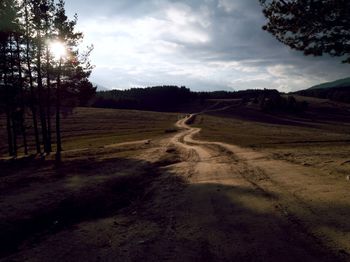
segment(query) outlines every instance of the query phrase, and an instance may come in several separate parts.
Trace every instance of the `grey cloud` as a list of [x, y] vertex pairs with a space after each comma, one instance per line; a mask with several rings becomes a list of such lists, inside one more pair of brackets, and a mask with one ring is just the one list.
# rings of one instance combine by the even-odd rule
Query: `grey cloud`
[[[137, 53], [139, 57], [133, 54], [133, 58], [123, 60], [125, 67], [121, 64], [113, 68], [104, 64], [106, 54], [100, 54], [100, 50], [95, 50], [94, 61], [97, 67], [92, 76], [94, 81], [109, 87], [130, 87], [133, 83], [141, 86], [153, 84], [175, 84], [184, 85], [197, 90], [239, 89], [250, 88], [278, 88], [284, 91], [300, 89], [321, 82], [348, 76], [348, 65], [340, 64], [339, 59], [327, 57], [305, 57], [302, 53], [292, 50], [280, 43], [269, 34], [261, 29], [265, 21], [257, 0], [149, 0], [130, 1], [126, 0], [99, 0], [98, 2], [90, 0], [66, 0], [68, 14], [78, 13], [82, 25], [105, 17], [105, 23], [111, 22], [112, 29], [115, 19], [128, 23], [145, 18], [150, 18], [157, 22], [155, 29], [160, 25], [164, 27], [170, 23], [165, 11], [170, 7], [179, 8], [186, 7], [194, 17], [188, 24], [175, 26], [173, 31], [167, 30], [156, 36], [153, 44], [163, 44], [163, 49], [168, 47], [164, 43], [174, 44], [173, 50], [169, 52], [157, 53], [157, 47], [146, 41], [145, 46], [137, 46]], [[117, 39], [113, 45], [120, 45], [120, 38], [128, 39], [129, 32], [104, 32], [101, 27], [101, 33], [94, 32], [88, 40], [98, 43], [103, 38]], [[198, 38], [204, 41], [190, 41], [184, 38], [184, 29], [188, 30], [186, 37], [191, 33], [198, 34]], [[159, 62], [159, 66], [147, 64], [143, 55], [147, 55], [152, 59]], [[130, 73], [129, 67], [139, 67], [138, 74]], [[226, 65], [237, 62], [237, 66], [229, 66], [224, 71], [221, 65]], [[191, 63], [195, 65], [197, 71], [191, 72]], [[89, 27], [85, 27], [84, 35], [89, 35]], [[114, 61], [118, 61], [119, 57], [110, 58]], [[213, 62], [217, 63], [217, 68], [212, 67]], [[202, 66], [204, 74], [199, 73]], [[182, 73], [173, 73], [184, 69]], [[257, 77], [265, 75], [265, 79]], [[129, 48], [125, 43], [123, 48]], [[204, 35], [208, 36], [207, 40]]]

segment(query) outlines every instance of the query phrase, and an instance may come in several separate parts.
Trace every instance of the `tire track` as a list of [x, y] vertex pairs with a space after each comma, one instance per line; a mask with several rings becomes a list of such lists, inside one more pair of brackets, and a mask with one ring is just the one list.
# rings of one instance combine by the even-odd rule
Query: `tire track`
[[[220, 142], [201, 141], [194, 138], [202, 129], [189, 126], [198, 114], [192, 114], [177, 122], [176, 126], [184, 130], [172, 139], [172, 143], [187, 150], [194, 150], [198, 156], [199, 160], [196, 165], [193, 182], [228, 184], [235, 185], [239, 179], [236, 175], [228, 176], [228, 174], [240, 173], [241, 177], [254, 188], [269, 198], [280, 214], [284, 216], [302, 232], [307, 235], [318, 245], [324, 245], [335, 253], [339, 252], [344, 259], [348, 260], [350, 252], [350, 234], [347, 230], [350, 226], [346, 218], [349, 213], [340, 209], [333, 212], [324, 212], [326, 206], [331, 210], [333, 203], [338, 202], [347, 206], [350, 196], [348, 188], [344, 183], [338, 183], [326, 176], [321, 176], [315, 173], [315, 170], [278, 160], [273, 160], [266, 154], [248, 149]], [[339, 199], [336, 194], [327, 194], [328, 199], [323, 199], [321, 205], [320, 197], [326, 195], [316, 191], [318, 187], [326, 192], [339, 191], [349, 199]], [[225, 155], [226, 159], [219, 168], [218, 155]], [[331, 225], [337, 220], [344, 230], [339, 230], [339, 225]], [[315, 194], [309, 194], [311, 190]]]

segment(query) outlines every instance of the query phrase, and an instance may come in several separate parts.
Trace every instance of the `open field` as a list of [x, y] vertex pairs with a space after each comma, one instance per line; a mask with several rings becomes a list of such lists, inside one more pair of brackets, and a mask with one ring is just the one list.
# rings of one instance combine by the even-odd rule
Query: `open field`
[[344, 179], [350, 172], [350, 106], [343, 104], [320, 99], [308, 98], [298, 98], [309, 101], [309, 109], [302, 115], [270, 114], [261, 112], [256, 109], [251, 107], [233, 107], [226, 110], [197, 116], [194, 125], [203, 129], [197, 138], [212, 141], [218, 141], [250, 148], [268, 153], [275, 159], [281, 159], [306, 166], [311, 166], [325, 170], [329, 173]]
[[166, 130], [173, 128], [173, 123], [177, 121], [178, 114], [127, 110], [100, 109], [84, 108], [78, 108], [72, 118], [68, 117], [62, 125], [63, 129], [62, 132], [64, 149], [67, 150], [86, 147], [91, 148], [113, 144], [145, 139], [158, 138], [166, 134]]
[[[338, 104], [329, 106], [329, 102], [316, 100], [304, 116], [268, 114], [260, 112], [252, 105], [243, 106], [237, 101], [214, 101], [205, 114], [189, 115], [179, 120], [177, 114], [111, 110], [79, 109], [83, 119], [104, 114], [103, 129], [86, 121], [87, 133], [99, 132], [106, 140], [83, 139], [79, 143], [73, 139], [85, 134], [84, 128], [71, 130], [73, 137], [64, 141], [67, 148], [70, 142], [73, 150], [64, 151], [64, 163], [60, 169], [56, 169], [52, 160], [25, 160], [0, 162], [2, 173], [0, 177], [0, 228], [0, 261], [240, 261], [350, 261], [349, 183], [344, 176], [350, 172], [348, 165], [350, 132], [347, 111]], [[125, 129], [129, 143], [118, 144], [120, 131]], [[104, 132], [107, 128], [115, 132], [116, 141], [112, 132]], [[112, 130], [112, 123], [120, 126]], [[169, 133], [165, 129], [178, 130]], [[325, 111], [321, 117], [316, 114]]]
[[[131, 110], [98, 109], [88, 108], [76, 108], [71, 115], [63, 118], [62, 123], [62, 130], [63, 150], [70, 150], [88, 148], [94, 148], [116, 143], [126, 142], [143, 139], [150, 139], [161, 136], [166, 134], [166, 130], [173, 127], [173, 123], [176, 122], [178, 115], [173, 113], [167, 113], [147, 112]], [[7, 140], [6, 135], [5, 122], [3, 118], [1, 119], [0, 139], [2, 142], [0, 146], [0, 154], [5, 155], [7, 148], [6, 142]], [[33, 141], [33, 134], [30, 132], [31, 149], [34, 150]], [[27, 125], [30, 125], [30, 119], [27, 119]], [[53, 138], [55, 138], [55, 132], [53, 132]]]
[[[43, 241], [42, 237], [52, 234], [84, 221], [95, 220], [114, 213], [141, 197], [150, 182], [157, 174], [152, 158], [153, 153], [157, 159], [157, 141], [167, 137], [176, 130], [174, 126], [179, 114], [121, 110], [82, 108], [77, 108], [72, 115], [64, 118], [62, 131], [64, 148], [63, 155], [64, 163], [60, 169], [56, 169], [52, 156], [47, 156], [46, 160], [34, 157], [22, 158], [13, 161], [1, 160], [0, 165], [1, 174], [0, 199], [0, 257], [10, 254], [23, 244]], [[141, 158], [151, 147], [153, 151], [147, 157], [147, 161]], [[1, 147], [5, 152], [6, 146], [4, 142]], [[1, 135], [3, 141], [5, 136], [4, 131]]]

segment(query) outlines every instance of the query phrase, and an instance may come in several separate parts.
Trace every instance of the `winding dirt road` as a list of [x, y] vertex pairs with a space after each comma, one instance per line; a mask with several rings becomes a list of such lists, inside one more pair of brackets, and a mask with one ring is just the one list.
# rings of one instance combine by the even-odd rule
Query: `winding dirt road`
[[169, 167], [172, 172], [186, 177], [190, 185], [181, 197], [182, 201], [181, 208], [176, 209], [177, 224], [185, 225], [195, 231], [189, 231], [187, 237], [208, 247], [207, 254], [215, 260], [228, 261], [234, 258], [238, 260], [271, 261], [334, 261], [336, 255], [337, 259], [348, 260], [347, 254], [350, 250], [349, 223], [347, 219], [350, 215], [348, 207], [350, 196], [347, 184], [333, 179], [317, 171], [310, 168], [272, 159], [262, 153], [228, 144], [195, 140], [195, 135], [199, 133], [201, 129], [188, 126], [196, 115], [191, 115], [178, 121], [176, 125], [183, 130], [172, 138], [171, 142], [181, 153], [183, 161]]

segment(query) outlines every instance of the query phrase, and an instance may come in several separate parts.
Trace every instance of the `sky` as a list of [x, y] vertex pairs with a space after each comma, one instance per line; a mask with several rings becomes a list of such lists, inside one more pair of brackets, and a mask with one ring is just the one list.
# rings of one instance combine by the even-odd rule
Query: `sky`
[[94, 44], [91, 60], [95, 68], [91, 76], [91, 81], [98, 85], [111, 89], [122, 89], [160, 85], [172, 85], [185, 86], [195, 91], [235, 90], [268, 88], [288, 92], [307, 88], [317, 84], [349, 76], [350, 65], [342, 64], [338, 58], [305, 56], [300, 52], [292, 50], [278, 41], [271, 35], [261, 29], [265, 22], [258, 0], [119, 0], [66, 0], [67, 14], [72, 18], [75, 12], [79, 15], [77, 29], [85, 34], [83, 46]]

